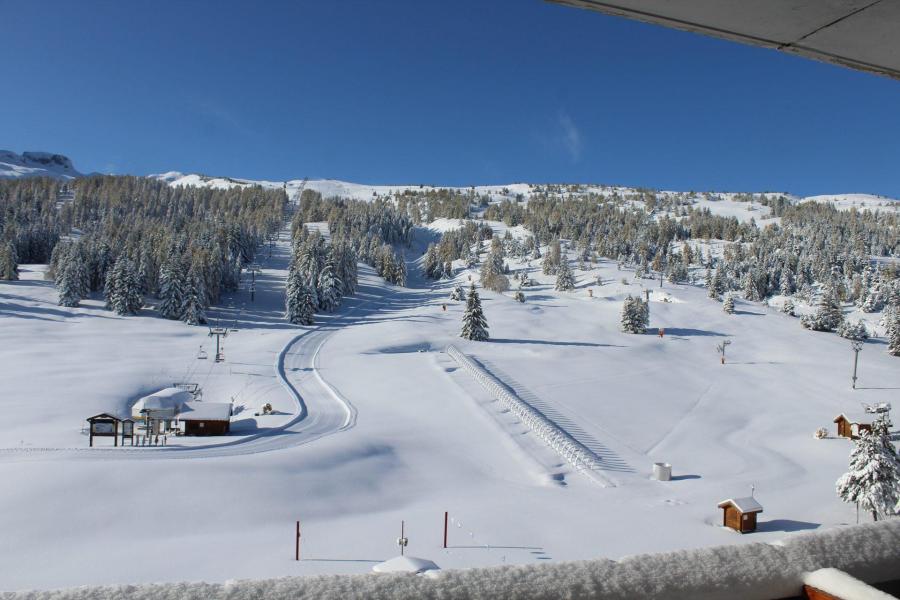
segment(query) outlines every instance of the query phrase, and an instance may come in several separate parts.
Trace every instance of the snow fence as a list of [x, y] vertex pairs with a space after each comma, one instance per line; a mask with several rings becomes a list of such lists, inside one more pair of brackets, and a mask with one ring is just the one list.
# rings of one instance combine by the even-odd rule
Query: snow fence
[[498, 379], [472, 360], [453, 345], [448, 345], [446, 352], [493, 396], [530, 428], [534, 433], [576, 469], [604, 487], [615, 487], [615, 483], [598, 471], [602, 466], [600, 458], [542, 413], [510, 392]]
[[806, 574], [825, 568], [836, 568], [870, 584], [898, 579], [900, 572], [900, 518], [862, 525], [837, 527], [823, 532], [796, 534], [778, 544], [754, 543], [633, 556], [617, 561], [602, 559], [586, 561], [442, 571], [432, 576], [404, 574], [324, 575], [230, 582], [225, 584], [185, 583], [84, 587], [52, 591], [0, 593], [1, 600], [246, 600], [287, 600], [306, 599], [329, 600], [394, 600], [405, 599], [466, 600], [482, 598], [601, 600], [651, 599], [682, 600], [766, 600], [799, 596]]

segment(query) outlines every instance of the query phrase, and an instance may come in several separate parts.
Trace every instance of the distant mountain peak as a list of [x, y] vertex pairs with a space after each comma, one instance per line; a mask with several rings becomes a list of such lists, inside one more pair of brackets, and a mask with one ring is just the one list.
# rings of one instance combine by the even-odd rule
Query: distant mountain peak
[[0, 150], [0, 178], [16, 178], [48, 176], [60, 179], [73, 179], [82, 175], [77, 171], [69, 158], [60, 154], [36, 151], [26, 151], [21, 154], [6, 150]]

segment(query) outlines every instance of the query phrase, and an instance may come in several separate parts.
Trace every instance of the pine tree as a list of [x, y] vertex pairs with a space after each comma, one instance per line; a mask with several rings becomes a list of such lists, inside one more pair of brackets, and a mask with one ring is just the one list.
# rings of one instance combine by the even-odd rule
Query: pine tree
[[556, 267], [553, 262], [551, 254], [547, 253], [544, 257], [542, 263], [542, 273], [545, 275], [550, 275], [555, 273]]
[[869, 335], [864, 322], [861, 319], [854, 324], [849, 321], [845, 321], [840, 324], [837, 329], [838, 335], [846, 339], [857, 341], [863, 341], [869, 338]]
[[779, 290], [781, 295], [788, 296], [792, 294], [794, 290], [793, 282], [788, 269], [784, 268], [781, 273], [779, 285]]
[[161, 301], [159, 305], [159, 313], [163, 318], [177, 320], [182, 318], [185, 301], [185, 292], [186, 282], [181, 262], [176, 256], [172, 255], [167, 260], [162, 267], [159, 279], [159, 297]]
[[18, 262], [16, 249], [12, 242], [8, 242], [4, 245], [0, 246], [0, 280], [5, 280], [14, 281], [19, 279], [18, 274]]
[[887, 424], [882, 416], [873, 422], [871, 431], [862, 431], [850, 455], [849, 471], [836, 482], [837, 493], [844, 502], [855, 503], [862, 509], [871, 513], [874, 520], [894, 514], [900, 501], [900, 460], [890, 439]]
[[57, 272], [57, 288], [59, 296], [58, 302], [60, 306], [71, 307], [77, 307], [83, 297], [81, 293], [82, 286], [79, 276], [79, 257], [73, 252], [68, 252], [60, 261], [56, 268]]
[[285, 294], [285, 313], [284, 318], [291, 323], [299, 323], [302, 285], [302, 277], [296, 268], [295, 264], [291, 263], [286, 281]]
[[437, 272], [439, 263], [434, 243], [430, 243], [428, 246], [422, 261], [422, 275], [428, 278], [436, 279], [440, 276]]
[[290, 323], [301, 325], [314, 325], [314, 314], [316, 306], [316, 300], [314, 291], [307, 283], [303, 274], [297, 268], [290, 268], [286, 288], [286, 308], [285, 317]]
[[793, 301], [791, 298], [787, 298], [782, 305], [782, 312], [790, 316], [795, 316], [795, 306]]
[[201, 285], [197, 276], [189, 276], [188, 283], [183, 306], [181, 312], [181, 320], [189, 325], [197, 325], [206, 323], [206, 319], [203, 310], [203, 304], [201, 298]]
[[628, 295], [624, 300], [621, 321], [621, 327], [622, 331], [628, 333], [641, 334], [645, 333], [649, 318], [649, 308], [646, 303], [637, 298]]
[[448, 299], [456, 301], [466, 301], [466, 295], [464, 290], [462, 286], [458, 285], [451, 291], [451, 293]]
[[817, 331], [832, 331], [840, 325], [843, 320], [843, 314], [833, 286], [828, 284], [823, 292], [818, 304], [815, 315], [805, 317], [801, 319], [801, 324], [805, 327]]
[[106, 279], [105, 287], [106, 307], [120, 315], [136, 314], [143, 305], [143, 299], [141, 293], [136, 269], [128, 257], [122, 254], [116, 261]]
[[893, 356], [900, 356], [900, 311], [895, 311], [891, 321], [891, 325], [888, 329], [888, 343], [887, 352]]
[[466, 308], [463, 317], [463, 323], [460, 335], [463, 338], [476, 341], [483, 341], [489, 339], [488, 329], [488, 325], [483, 312], [480, 298], [473, 283], [470, 288], [466, 302]]
[[556, 291], [570, 291], [575, 289], [575, 279], [569, 267], [567, 258], [563, 256], [557, 270], [557, 276], [555, 286]]
[[326, 263], [319, 275], [318, 284], [318, 296], [319, 308], [327, 312], [332, 312], [340, 306], [343, 294], [343, 290], [341, 282], [334, 273], [334, 265], [330, 258]]
[[481, 283], [484, 288], [501, 293], [509, 289], [509, 281], [504, 272], [504, 257], [502, 247], [496, 239], [498, 243], [492, 244], [492, 248], [488, 256], [483, 265], [480, 273]]
[[723, 305], [723, 309], [725, 313], [730, 314], [734, 314], [735, 310], [735, 303], [733, 294], [728, 294], [725, 298]]

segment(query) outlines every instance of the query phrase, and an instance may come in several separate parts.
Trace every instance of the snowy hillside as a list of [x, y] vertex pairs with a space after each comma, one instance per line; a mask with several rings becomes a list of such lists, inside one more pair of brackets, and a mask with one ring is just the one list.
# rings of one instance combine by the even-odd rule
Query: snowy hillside
[[884, 210], [900, 212], [900, 201], [883, 196], [878, 196], [867, 194], [838, 194], [836, 195], [824, 195], [804, 197], [799, 201], [803, 202], [817, 202], [830, 204], [841, 210], [848, 210], [852, 208], [859, 210]]
[[[0, 416], [0, 531], [16, 543], [0, 545], [0, 590], [87, 585], [364, 573], [396, 554], [401, 521], [411, 554], [448, 569], [621, 558], [636, 554], [769, 542], [853, 523], [857, 512], [835, 495], [835, 482], [847, 469], [851, 441], [836, 436], [834, 416], [895, 399], [900, 373], [879, 321], [899, 291], [893, 269], [872, 266], [870, 258], [896, 255], [897, 241], [875, 215], [832, 214], [824, 224], [835, 236], [854, 226], [860, 242], [842, 280], [848, 300], [835, 308], [849, 322], [861, 321], [872, 337], [861, 346], [858, 386], [851, 389], [852, 345], [834, 333], [804, 329], [797, 317], [816, 312], [821, 280], [799, 281], [806, 274], [832, 273], [841, 242], [806, 247], [772, 227], [762, 234], [747, 224], [765, 225], [774, 209], [797, 199], [772, 195], [661, 192], [600, 186], [516, 185], [461, 188], [446, 204], [420, 193], [414, 204], [296, 200], [301, 189], [362, 200], [433, 188], [360, 185], [328, 180], [262, 182], [171, 173], [155, 177], [171, 185], [113, 178], [75, 181], [74, 210], [54, 209], [55, 198], [22, 205], [20, 219], [7, 221], [11, 240], [59, 215], [83, 220], [92, 233], [48, 248], [53, 236], [35, 236], [16, 253], [43, 251], [0, 283]], [[108, 437], [90, 448], [84, 419], [100, 413], [130, 415], [137, 399], [179, 382], [199, 384], [205, 401], [232, 405], [227, 436], [168, 435], [165, 445], [112, 446]], [[293, 297], [321, 299], [348, 256], [360, 287], [329, 308], [315, 307], [313, 322], [287, 320]], [[750, 496], [763, 507], [756, 533], [744, 536], [722, 526], [721, 500]], [[466, 303], [450, 296], [476, 283], [491, 337], [484, 342], [459, 337]], [[179, 313], [207, 279], [221, 291], [202, 310], [224, 339]], [[521, 289], [491, 291], [485, 283], [495, 247]], [[647, 298], [649, 323], [633, 333], [622, 332], [622, 311], [629, 298]], [[591, 240], [574, 230], [544, 231], [570, 201], [562, 228], [591, 224], [604, 233]], [[645, 236], [670, 251], [665, 265], [635, 251]], [[97, 228], [94, 217], [113, 206], [123, 214], [120, 228]], [[197, 203], [182, 184], [229, 190]], [[108, 189], [130, 189], [125, 206], [91, 188], [104, 182]], [[293, 561], [296, 521], [302, 526], [302, 562]], [[672, 480], [653, 480], [654, 463], [670, 464]], [[107, 284], [88, 286], [105, 255]], [[443, 244], [439, 274], [423, 268]], [[113, 305], [137, 294], [136, 309], [118, 311]], [[444, 511], [448, 511], [449, 545], [442, 544]], [[573, 276], [564, 288], [550, 268]], [[454, 218], [461, 204], [474, 219]], [[720, 286], [729, 303], [709, 296]], [[232, 188], [255, 183], [273, 191]]]
[[[465, 187], [444, 187], [428, 185], [369, 185], [329, 179], [318, 179], [278, 181], [253, 180], [224, 177], [215, 177], [174, 171], [150, 176], [175, 186], [201, 186], [221, 189], [244, 185], [260, 185], [267, 188], [283, 188], [290, 193], [302, 187], [319, 193], [324, 197], [339, 197], [366, 200], [411, 192], [420, 194], [444, 189], [466, 193], [495, 202], [505, 200], [526, 202], [533, 197], [550, 195], [557, 198], [595, 196], [599, 198], [616, 198], [635, 205], [642, 204], [643, 195], [647, 190], [618, 186], [574, 184], [534, 184], [520, 183]], [[844, 211], [852, 207], [859, 209], [900, 211], [900, 201], [885, 197], [865, 194], [849, 194], [802, 197], [780, 192], [755, 193], [651, 191], [658, 199], [701, 209], [708, 209], [712, 215], [735, 218], [743, 224], [753, 220], [760, 226], [780, 221], [773, 216], [771, 208], [763, 203], [764, 199], [783, 198], [787, 203], [810, 202], [827, 202]]]
[[59, 154], [27, 151], [20, 155], [8, 150], [0, 150], [0, 178], [13, 178], [47, 176], [59, 179], [71, 179], [83, 175], [75, 170], [71, 160], [67, 157]]

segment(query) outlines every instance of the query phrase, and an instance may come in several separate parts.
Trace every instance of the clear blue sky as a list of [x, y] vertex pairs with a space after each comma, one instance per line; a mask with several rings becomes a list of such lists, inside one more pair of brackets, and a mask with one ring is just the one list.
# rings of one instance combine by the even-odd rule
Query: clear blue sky
[[0, 37], [3, 57], [0, 77], [0, 149], [53, 151], [69, 155], [81, 171], [145, 174], [174, 170], [261, 179], [325, 177], [370, 183], [426, 183], [456, 185], [515, 182], [598, 182], [673, 189], [783, 190], [803, 194], [859, 191], [900, 197], [900, 82], [777, 53], [532, 0], [419, 0], [177, 1], [0, 1]]

